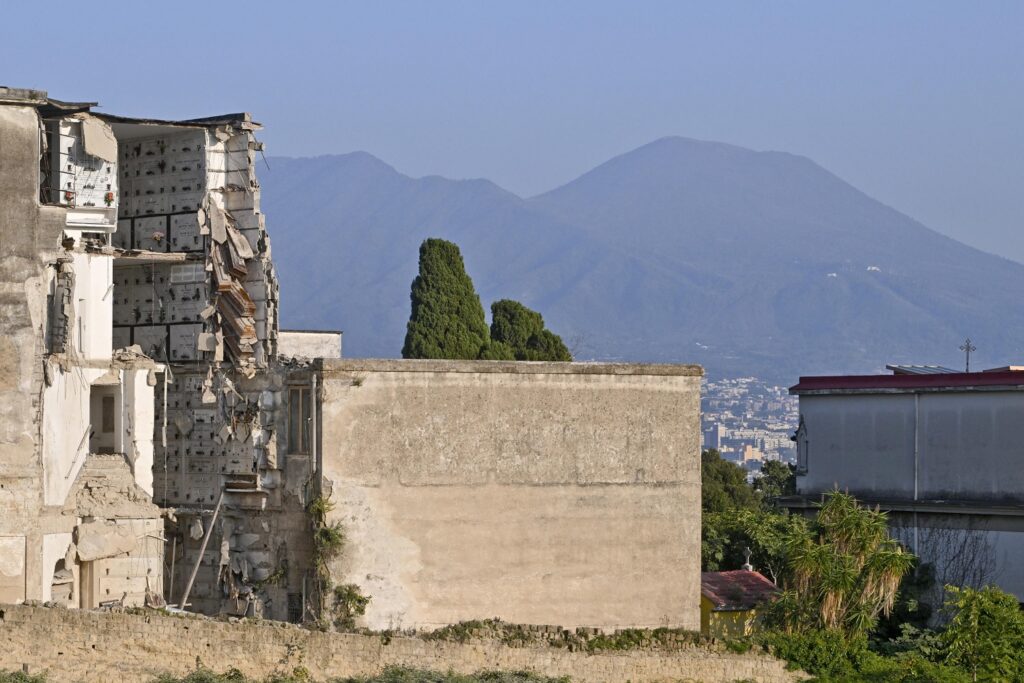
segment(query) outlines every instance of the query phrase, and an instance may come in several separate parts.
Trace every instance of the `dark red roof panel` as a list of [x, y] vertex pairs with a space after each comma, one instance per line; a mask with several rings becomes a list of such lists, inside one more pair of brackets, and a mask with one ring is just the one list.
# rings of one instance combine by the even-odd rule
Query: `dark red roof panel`
[[968, 389], [972, 387], [1024, 387], [1024, 372], [1014, 371], [986, 372], [935, 374], [821, 376], [800, 377], [799, 383], [789, 388], [790, 393], [833, 390], [938, 389]]
[[772, 598], [779, 590], [771, 581], [757, 571], [735, 570], [719, 572], [703, 572], [701, 576], [701, 594], [712, 602], [715, 610], [746, 610], [754, 608]]

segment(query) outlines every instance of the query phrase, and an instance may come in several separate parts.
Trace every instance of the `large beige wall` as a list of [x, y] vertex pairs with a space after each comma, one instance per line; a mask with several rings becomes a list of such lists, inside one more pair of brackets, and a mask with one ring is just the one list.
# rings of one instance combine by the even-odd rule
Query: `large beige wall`
[[321, 439], [323, 473], [333, 486], [334, 518], [344, 525], [347, 547], [332, 568], [336, 583], [355, 583], [371, 598], [364, 624], [376, 628], [423, 627], [494, 616], [511, 622], [609, 628], [673, 626], [699, 629], [700, 492], [699, 487], [699, 366], [667, 365], [338, 360], [323, 361]]

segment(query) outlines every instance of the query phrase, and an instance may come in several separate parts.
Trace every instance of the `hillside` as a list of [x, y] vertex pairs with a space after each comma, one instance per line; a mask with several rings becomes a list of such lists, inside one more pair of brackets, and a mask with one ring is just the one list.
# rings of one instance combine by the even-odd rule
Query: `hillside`
[[757, 152], [723, 144], [668, 137], [608, 161], [567, 185], [526, 201], [485, 180], [411, 179], [365, 152], [303, 159], [270, 158], [270, 169], [261, 169], [263, 200], [282, 283], [283, 326], [344, 328], [346, 356], [396, 356], [401, 348], [418, 245], [428, 235], [457, 241], [486, 307], [496, 298], [515, 298], [543, 312], [547, 321], [583, 358], [700, 362], [715, 376], [753, 375], [788, 383], [801, 374], [872, 371], [889, 362], [932, 362], [959, 366], [957, 346], [967, 334], [979, 344], [978, 363], [1004, 364], [1023, 356], [1024, 309], [1015, 305], [1017, 292], [1024, 291], [1024, 266], [960, 244], [875, 201], [807, 159], [779, 152]]

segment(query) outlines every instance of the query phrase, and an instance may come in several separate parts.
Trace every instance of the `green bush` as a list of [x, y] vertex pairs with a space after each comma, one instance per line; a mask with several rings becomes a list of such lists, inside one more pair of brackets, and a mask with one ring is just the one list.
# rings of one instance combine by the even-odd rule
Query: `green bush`
[[954, 615], [941, 637], [946, 662], [958, 666], [971, 673], [975, 680], [992, 681], [1024, 681], [1024, 619], [1016, 597], [993, 586], [977, 589], [946, 586], [949, 596], [945, 609]]
[[838, 630], [815, 630], [798, 633], [787, 633], [780, 631], [767, 631], [760, 636], [761, 643], [766, 646], [773, 655], [788, 662], [791, 666], [820, 677], [834, 678], [856, 674], [871, 656], [866, 637], [850, 637]]
[[549, 361], [572, 361], [571, 354], [561, 338], [545, 328], [542, 315], [515, 301], [506, 299], [495, 302], [491, 305], [492, 321], [490, 332], [492, 342], [503, 344], [513, 355], [516, 360]]
[[43, 674], [36, 675], [32, 675], [21, 672], [10, 672], [0, 671], [0, 683], [46, 683], [46, 678]]

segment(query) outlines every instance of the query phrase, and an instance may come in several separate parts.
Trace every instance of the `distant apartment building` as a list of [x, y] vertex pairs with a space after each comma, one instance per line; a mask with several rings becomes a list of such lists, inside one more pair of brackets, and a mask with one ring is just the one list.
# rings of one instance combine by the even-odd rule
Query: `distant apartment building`
[[799, 426], [796, 433], [798, 495], [787, 502], [792, 510], [810, 509], [828, 490], [847, 490], [863, 501], [889, 511], [892, 527], [909, 548], [934, 567], [937, 585], [994, 583], [1024, 599], [1024, 426], [1024, 372], [1012, 367], [968, 374], [931, 366], [891, 366], [892, 375], [803, 377], [789, 391], [799, 397]]

